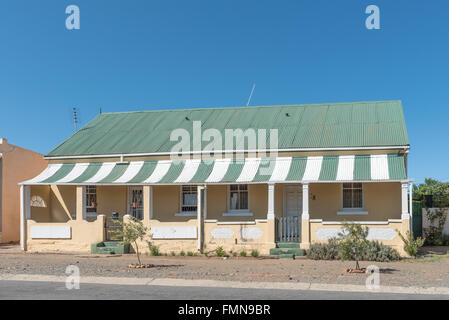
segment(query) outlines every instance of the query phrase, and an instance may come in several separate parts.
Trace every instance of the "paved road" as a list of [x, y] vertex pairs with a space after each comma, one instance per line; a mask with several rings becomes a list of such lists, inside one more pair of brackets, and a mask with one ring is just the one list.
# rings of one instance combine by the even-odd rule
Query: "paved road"
[[434, 300], [449, 299], [449, 296], [439, 295], [421, 295], [399, 294], [371, 293], [359, 293], [305, 290], [283, 290], [261, 289], [248, 289], [201, 287], [149, 286], [128, 285], [81, 284], [79, 290], [74, 289], [70, 290], [66, 289], [64, 283], [20, 281], [10, 281], [2, 280], [0, 283], [0, 299], [96, 299], [100, 300], [117, 299], [126, 299], [130, 300], [147, 299], [155, 300], [162, 299], [187, 299], [191, 300], [200, 299], [216, 299], [220, 300], [231, 299], [243, 300], [250, 299], [260, 300], [267, 299], [279, 299], [283, 300], [294, 299], [306, 300], [311, 299], [426, 299]]

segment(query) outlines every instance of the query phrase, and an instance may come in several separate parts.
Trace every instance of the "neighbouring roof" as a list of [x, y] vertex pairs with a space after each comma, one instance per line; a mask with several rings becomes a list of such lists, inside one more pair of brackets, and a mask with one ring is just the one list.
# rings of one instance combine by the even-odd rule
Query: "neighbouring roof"
[[[375, 102], [340, 103], [246, 107], [183, 109], [132, 112], [104, 113], [99, 115], [73, 135], [46, 155], [48, 157], [128, 154], [145, 153], [168, 153], [178, 141], [170, 141], [170, 133], [177, 128], [186, 129], [192, 135], [193, 121], [202, 121], [202, 131], [211, 128], [218, 129], [222, 134], [224, 144], [224, 130], [240, 128], [244, 130], [248, 128], [261, 129], [278, 129], [278, 149], [344, 148], [396, 146], [409, 146], [401, 101], [380, 101]], [[203, 147], [209, 143], [204, 141]]]
[[308, 157], [247, 158], [243, 159], [234, 159], [230, 158], [205, 161], [192, 159], [175, 162], [171, 160], [149, 161], [135, 161], [127, 163], [107, 162], [83, 163], [52, 163], [39, 175], [33, 179], [21, 183], [26, 185], [47, 184], [54, 184], [101, 185], [105, 184], [118, 185], [128, 184], [132, 185], [141, 184], [190, 184], [207, 183], [216, 184], [225, 183], [304, 182], [320, 182], [383, 181], [398, 181], [406, 179], [404, 156], [396, 154], [379, 154], [375, 155], [312, 156]]

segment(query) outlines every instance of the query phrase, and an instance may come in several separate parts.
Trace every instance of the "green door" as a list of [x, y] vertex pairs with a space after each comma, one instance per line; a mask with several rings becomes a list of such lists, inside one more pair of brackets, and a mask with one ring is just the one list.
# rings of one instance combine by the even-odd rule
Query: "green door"
[[421, 237], [422, 235], [422, 207], [421, 202], [417, 201], [413, 201], [412, 207], [413, 231], [415, 238], [417, 237]]

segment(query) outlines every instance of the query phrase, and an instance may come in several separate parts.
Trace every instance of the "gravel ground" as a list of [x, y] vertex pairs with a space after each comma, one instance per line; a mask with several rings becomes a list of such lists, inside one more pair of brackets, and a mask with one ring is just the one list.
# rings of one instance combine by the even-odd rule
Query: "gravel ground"
[[[274, 281], [279, 282], [286, 281], [324, 283], [355, 284], [365, 284], [366, 274], [346, 274], [343, 269], [354, 266], [354, 262], [328, 261], [315, 261], [303, 258], [292, 260], [268, 259], [245, 257], [231, 257], [226, 259], [214, 257], [169, 257], [165, 256], [155, 257], [142, 256], [142, 263], [153, 264], [154, 268], [144, 269], [128, 269], [128, 264], [137, 262], [134, 255], [98, 256], [94, 255], [21, 253], [16, 250], [0, 250], [0, 274], [33, 274], [64, 275], [66, 267], [71, 264], [79, 266], [82, 276], [135, 277], [231, 280], [238, 281]], [[409, 259], [397, 262], [382, 263], [378, 262], [361, 262], [362, 267], [374, 264], [381, 268], [381, 285], [401, 286], [438, 287], [449, 287], [449, 255], [444, 256], [434, 256], [413, 260]]]

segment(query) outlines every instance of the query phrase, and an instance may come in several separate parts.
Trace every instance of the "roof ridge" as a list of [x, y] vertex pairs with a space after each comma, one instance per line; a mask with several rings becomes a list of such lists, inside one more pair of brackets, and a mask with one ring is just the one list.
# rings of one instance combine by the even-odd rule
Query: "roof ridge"
[[395, 100], [387, 100], [365, 101], [341, 102], [313, 103], [309, 104], [292, 104], [270, 105], [246, 106], [235, 106], [213, 107], [198, 107], [186, 108], [164, 109], [142, 110], [128, 111], [108, 112], [104, 112], [100, 115], [116, 114], [133, 113], [140, 113], [163, 112], [177, 112], [188, 111], [211, 110], [221, 110], [244, 109], [251, 108], [249, 109], [262, 108], [295, 107], [318, 106], [341, 105], [371, 104], [375, 103], [375, 104], [396, 102], [397, 103], [402, 103], [402, 101], [397, 99]]

